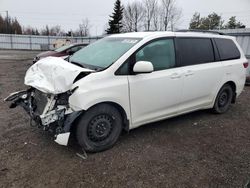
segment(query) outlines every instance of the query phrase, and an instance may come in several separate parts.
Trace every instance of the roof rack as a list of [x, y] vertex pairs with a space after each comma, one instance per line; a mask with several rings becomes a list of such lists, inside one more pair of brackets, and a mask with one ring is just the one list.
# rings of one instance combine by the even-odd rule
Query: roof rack
[[224, 33], [216, 31], [207, 30], [203, 30], [189, 29], [185, 29], [181, 30], [177, 30], [176, 32], [193, 32], [208, 33], [222, 35], [226, 35]]

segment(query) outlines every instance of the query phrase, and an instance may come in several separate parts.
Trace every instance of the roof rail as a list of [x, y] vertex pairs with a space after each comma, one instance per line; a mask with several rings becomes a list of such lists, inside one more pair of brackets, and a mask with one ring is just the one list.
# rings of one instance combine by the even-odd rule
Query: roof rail
[[181, 30], [177, 30], [176, 32], [193, 32], [208, 33], [221, 35], [225, 35], [225, 33], [220, 32], [216, 31], [206, 30], [190, 29], [185, 29]]

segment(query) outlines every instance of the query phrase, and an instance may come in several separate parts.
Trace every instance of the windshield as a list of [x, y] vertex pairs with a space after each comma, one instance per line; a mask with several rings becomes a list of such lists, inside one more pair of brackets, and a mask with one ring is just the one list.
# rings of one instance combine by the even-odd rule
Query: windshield
[[106, 68], [112, 64], [117, 60], [131, 48], [142, 39], [134, 38], [126, 38], [116, 37], [118, 38], [112, 37], [107, 37], [96, 42], [82, 49], [77, 52], [70, 58], [70, 62], [78, 64], [88, 68], [95, 67], [101, 68], [102, 69]]
[[68, 45], [65, 45], [55, 50], [57, 52], [62, 52], [72, 46], [72, 44]]

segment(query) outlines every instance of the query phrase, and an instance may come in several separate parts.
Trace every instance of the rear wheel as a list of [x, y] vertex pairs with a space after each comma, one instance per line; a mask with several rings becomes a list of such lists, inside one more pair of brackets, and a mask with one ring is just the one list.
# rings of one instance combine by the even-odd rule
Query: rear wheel
[[109, 149], [115, 144], [119, 137], [122, 130], [122, 119], [121, 115], [117, 109], [111, 105], [107, 104], [100, 104], [89, 109], [80, 119], [77, 126], [77, 139], [79, 143], [86, 151], [91, 152], [97, 152]]
[[227, 84], [223, 86], [220, 90], [216, 98], [216, 100], [213, 108], [213, 112], [219, 114], [225, 113], [229, 108], [233, 98], [233, 91], [232, 87], [228, 84]]

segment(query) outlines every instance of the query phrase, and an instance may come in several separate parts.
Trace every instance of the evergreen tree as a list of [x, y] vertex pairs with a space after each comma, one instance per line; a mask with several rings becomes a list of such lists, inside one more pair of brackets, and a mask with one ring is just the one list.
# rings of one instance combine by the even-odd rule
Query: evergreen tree
[[111, 19], [109, 21], [109, 28], [106, 30], [107, 34], [120, 33], [122, 29], [123, 25], [122, 27], [123, 10], [124, 9], [122, 5], [121, 6], [121, 2], [120, 0], [116, 0], [114, 7], [114, 11], [110, 17]]
[[223, 21], [221, 17], [221, 16], [215, 13], [210, 14], [206, 17], [200, 17], [200, 14], [196, 12], [193, 16], [190, 22], [189, 27], [191, 29], [211, 30], [215, 29], [219, 29], [223, 28], [224, 19]]
[[40, 35], [39, 31], [36, 29], [35, 31], [35, 35]]
[[241, 28], [245, 28], [245, 25], [244, 25], [240, 22], [236, 20], [236, 16], [232, 16], [231, 18], [230, 16], [228, 23], [226, 24], [226, 28], [229, 29]]
[[12, 34], [22, 34], [22, 28], [17, 19], [16, 18], [12, 20], [11, 29], [12, 27]]
[[46, 25], [45, 31], [46, 29], [46, 34], [47, 36], [50, 35], [50, 31], [48, 25]]
[[5, 24], [5, 23], [3, 18], [0, 14], [0, 33], [4, 33], [5, 31], [5, 27], [6, 29]]
[[201, 20], [200, 13], [196, 12], [195, 13], [192, 18], [189, 25], [189, 29], [198, 29], [199, 28], [201, 24]]
[[10, 17], [6, 18], [8, 17], [3, 18], [0, 14], [0, 33], [11, 34], [22, 34], [22, 28], [20, 24], [16, 18], [14, 18], [14, 19]]

